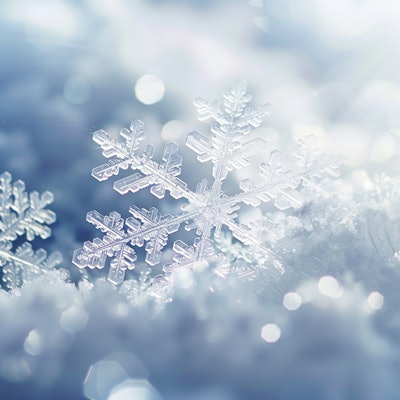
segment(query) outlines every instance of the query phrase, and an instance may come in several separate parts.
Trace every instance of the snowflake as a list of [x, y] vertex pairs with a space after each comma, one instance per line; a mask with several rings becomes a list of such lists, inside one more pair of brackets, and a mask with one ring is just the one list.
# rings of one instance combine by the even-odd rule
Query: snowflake
[[197, 131], [187, 134], [186, 145], [197, 154], [197, 159], [203, 163], [211, 160], [213, 166], [211, 184], [205, 178], [199, 182], [195, 190], [191, 190], [185, 182], [178, 178], [181, 172], [182, 158], [178, 153], [178, 145], [173, 142], [166, 143], [161, 162], [153, 160], [153, 147], [142, 144], [146, 137], [143, 124], [140, 120], [135, 120], [128, 129], [122, 129], [119, 137], [115, 137], [102, 130], [94, 132], [93, 140], [102, 147], [104, 157], [111, 159], [107, 163], [93, 169], [92, 175], [101, 182], [125, 170], [134, 170], [132, 174], [114, 182], [114, 189], [121, 194], [133, 193], [150, 186], [150, 193], [159, 199], [163, 198], [168, 191], [173, 198], [185, 200], [178, 215], [162, 214], [154, 206], [147, 209], [132, 205], [129, 210], [131, 216], [125, 220], [115, 210], [106, 216], [94, 210], [88, 213], [87, 220], [103, 232], [105, 236], [84, 243], [83, 247], [74, 252], [73, 263], [80, 268], [104, 268], [110, 257], [108, 280], [117, 286], [124, 281], [126, 270], [134, 270], [137, 257], [135, 247], [145, 246], [146, 262], [151, 266], [160, 263], [169, 235], [178, 231], [183, 224], [186, 230], [195, 230], [197, 236], [192, 244], [177, 239], [172, 246], [173, 254], [172, 261], [163, 265], [164, 274], [155, 278], [154, 285], [165, 288], [178, 271], [199, 269], [208, 266], [224, 277], [233, 269], [240, 275], [245, 275], [254, 269], [239, 262], [232, 268], [232, 261], [226, 252], [218, 248], [219, 237], [228, 231], [240, 245], [262, 260], [269, 260], [272, 252], [250, 226], [238, 222], [238, 212], [243, 203], [257, 208], [261, 203], [271, 202], [280, 210], [302, 206], [307, 192], [311, 189], [323, 195], [328, 195], [319, 181], [327, 174], [335, 175], [342, 161], [340, 157], [317, 153], [314, 139], [310, 137], [299, 142], [294, 153], [297, 160], [297, 168], [285, 170], [282, 165], [282, 154], [275, 150], [270, 152], [267, 161], [260, 165], [261, 181], [246, 179], [240, 183], [240, 190], [229, 196], [223, 186], [230, 172], [249, 165], [251, 158], [265, 152], [265, 141], [259, 137], [252, 137], [253, 128], [258, 128], [267, 114], [267, 104], [257, 108], [248, 107], [252, 97], [246, 93], [246, 84], [240, 80], [223, 97], [222, 106], [215, 100], [210, 102], [200, 98], [195, 101], [200, 121], [212, 119], [211, 134], [206, 135]]
[[35, 191], [29, 194], [25, 192], [25, 183], [19, 180], [13, 183], [11, 175], [7, 171], [0, 176], [0, 264], [3, 274], [2, 279], [6, 288], [11, 290], [20, 287], [23, 283], [28, 282], [50, 270], [61, 262], [61, 254], [55, 251], [48, 258], [45, 250], [40, 249], [35, 252], [30, 244], [25, 241], [13, 251], [13, 243], [19, 237], [25, 234], [26, 240], [31, 241], [38, 235], [43, 239], [50, 237], [51, 231], [47, 225], [55, 222], [55, 214], [44, 207], [53, 202], [53, 195], [49, 192], [45, 192], [41, 195]]

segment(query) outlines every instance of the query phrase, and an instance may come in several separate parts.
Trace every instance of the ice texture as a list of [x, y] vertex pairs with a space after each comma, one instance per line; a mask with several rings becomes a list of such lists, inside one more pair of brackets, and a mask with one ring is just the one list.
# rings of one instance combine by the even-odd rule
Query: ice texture
[[[210, 161], [213, 165], [211, 178], [201, 180], [193, 191], [180, 177], [183, 159], [179, 154], [177, 142], [167, 142], [160, 162], [153, 159], [154, 149], [152, 145], [145, 145], [146, 135], [143, 122], [139, 120], [133, 121], [129, 129], [122, 129], [118, 137], [101, 130], [94, 132], [93, 139], [101, 148], [108, 162], [93, 169], [92, 175], [101, 182], [128, 169], [130, 174], [114, 181], [114, 189], [121, 194], [134, 193], [149, 187], [152, 195], [162, 200], [168, 191], [173, 199], [184, 199], [179, 214], [161, 213], [156, 207], [144, 208], [133, 204], [129, 210], [131, 216], [124, 220], [116, 210], [105, 216], [97, 211], [90, 211], [86, 220], [104, 233], [104, 237], [85, 242], [82, 248], [76, 250], [72, 262], [79, 268], [101, 269], [109, 265], [108, 280], [117, 286], [124, 281], [126, 270], [133, 270], [137, 259], [136, 248], [144, 246], [147, 265], [154, 266], [160, 263], [170, 235], [178, 231], [183, 224], [187, 231], [195, 229], [196, 237], [190, 244], [178, 238], [172, 245], [173, 255], [172, 260], [163, 264], [164, 284], [168, 285], [176, 274], [183, 270], [192, 271], [205, 264], [214, 269], [217, 274], [225, 276], [235, 269], [244, 275], [255, 270], [243, 261], [247, 258], [231, 260], [219, 246], [221, 235], [228, 232], [243, 249], [242, 254], [251, 252], [262, 268], [271, 257], [271, 249], [251, 225], [239, 222], [238, 215], [243, 204], [255, 207], [270, 202], [279, 210], [302, 207], [306, 201], [303, 192], [311, 190], [325, 197], [329, 194], [320, 182], [326, 175], [336, 176], [343, 158], [317, 152], [315, 137], [310, 136], [298, 142], [294, 151], [296, 166], [291, 169], [284, 169], [282, 162], [282, 153], [274, 149], [267, 151], [265, 139], [253, 134], [268, 114], [266, 104], [255, 108], [250, 107], [251, 95], [246, 93], [246, 83], [238, 80], [231, 90], [223, 94], [222, 103], [199, 98], [194, 101], [200, 121], [213, 120], [208, 134], [195, 131], [187, 134], [186, 145], [197, 154], [198, 161], [202, 163]], [[259, 165], [259, 177], [243, 179], [234, 194], [228, 194], [224, 184], [232, 171], [248, 166], [252, 157], [259, 156], [267, 152], [267, 160]]]

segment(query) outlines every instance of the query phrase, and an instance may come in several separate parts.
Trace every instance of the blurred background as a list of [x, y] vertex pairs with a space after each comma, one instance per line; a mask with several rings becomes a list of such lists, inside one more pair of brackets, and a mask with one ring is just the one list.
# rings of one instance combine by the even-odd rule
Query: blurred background
[[[112, 184], [100, 184], [90, 177], [91, 169], [104, 161], [90, 136], [98, 128], [117, 132], [136, 118], [144, 120], [151, 143], [161, 150], [163, 141], [174, 140], [183, 145], [186, 132], [200, 128], [192, 102], [198, 95], [207, 98], [219, 97], [237, 79], [246, 79], [257, 104], [268, 102], [273, 104], [264, 134], [274, 141], [278, 136], [283, 146], [294, 138], [310, 134], [318, 135], [321, 148], [346, 155], [348, 171], [366, 171], [369, 175], [383, 171], [399, 175], [400, 95], [400, 37], [399, 32], [400, 3], [395, 0], [221, 0], [82, 0], [3, 0], [0, 5], [0, 171], [10, 171], [15, 179], [23, 179], [31, 190], [51, 190], [55, 195], [54, 209], [58, 215], [52, 246], [62, 250], [67, 260], [83, 240], [93, 237], [93, 231], [85, 222], [86, 212], [95, 208], [102, 212], [110, 211], [109, 202], [121, 211], [131, 200], [122, 199], [110, 189]], [[191, 154], [185, 163], [196, 162]]]

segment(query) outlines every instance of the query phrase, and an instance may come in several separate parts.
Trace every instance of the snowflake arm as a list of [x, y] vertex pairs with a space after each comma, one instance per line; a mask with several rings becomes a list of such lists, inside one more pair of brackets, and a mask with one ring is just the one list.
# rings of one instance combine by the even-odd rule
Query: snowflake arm
[[[306, 141], [300, 141], [294, 153], [298, 158], [298, 169], [293, 170], [283, 171], [281, 162], [282, 154], [278, 151], [272, 151], [269, 162], [260, 165], [260, 174], [263, 179], [260, 183], [256, 184], [253, 180], [249, 179], [243, 180], [240, 185], [243, 192], [233, 197], [229, 200], [229, 204], [234, 204], [238, 202], [242, 202], [256, 206], [263, 202], [267, 202], [274, 198], [274, 204], [279, 210], [284, 210], [290, 207], [299, 208], [304, 204], [302, 195], [297, 189], [302, 185], [311, 188], [324, 197], [328, 197], [329, 193], [319, 184], [319, 180], [326, 175], [337, 176], [337, 170], [343, 162], [343, 157], [317, 153], [314, 149], [310, 150], [309, 145]], [[312, 137], [306, 138], [308, 142], [314, 142]]]
[[265, 104], [253, 110], [246, 105], [251, 101], [252, 96], [246, 93], [247, 84], [243, 81], [238, 81], [233, 86], [230, 92], [224, 92], [223, 97], [224, 101], [221, 107], [216, 100], [208, 101], [202, 98], [198, 98], [193, 102], [198, 111], [198, 117], [200, 121], [204, 121], [208, 119], [212, 119], [220, 125], [228, 125], [233, 123], [239, 127], [246, 127], [246, 132], [249, 133], [248, 126], [256, 127], [260, 126], [262, 121], [267, 114], [268, 116], [267, 110], [268, 104]]
[[[218, 130], [215, 130], [216, 138], [215, 136], [214, 141], [207, 136], [199, 132], [195, 131], [189, 134], [187, 137], [186, 145], [198, 154], [198, 160], [201, 162], [213, 161], [214, 164], [218, 163], [225, 139], [224, 133]], [[265, 142], [260, 137], [252, 140], [246, 141], [236, 140], [232, 147], [231, 151], [224, 160], [226, 164], [226, 169], [230, 171], [244, 167], [250, 164], [248, 159], [258, 154], [265, 146]]]
[[124, 129], [120, 130], [120, 137], [115, 138], [103, 130], [94, 133], [93, 140], [100, 145], [103, 150], [103, 155], [107, 158], [111, 158], [108, 162], [93, 169], [92, 174], [97, 180], [102, 181], [119, 174], [121, 170], [126, 170], [130, 169], [138, 172], [118, 180], [114, 184], [114, 189], [121, 194], [125, 194], [129, 192], [134, 193], [144, 188], [151, 186], [151, 193], [160, 199], [164, 197], [166, 189], [170, 192], [172, 197], [177, 198], [183, 197], [195, 202], [197, 201], [197, 195], [188, 189], [186, 184], [178, 178], [181, 172], [182, 158], [178, 153], [178, 145], [173, 142], [166, 143], [161, 163], [159, 163], [153, 160], [153, 147], [150, 145], [144, 148], [141, 145], [147, 134], [143, 130], [143, 123], [139, 120], [134, 120], [131, 125], [130, 130]]
[[175, 217], [168, 215], [161, 215], [155, 207], [147, 209], [131, 206], [129, 211], [133, 215], [125, 220], [115, 211], [106, 216], [96, 211], [89, 212], [86, 220], [105, 233], [103, 239], [96, 238], [91, 242], [85, 242], [83, 247], [74, 251], [73, 263], [80, 268], [102, 269], [105, 267], [107, 258], [111, 258], [108, 280], [116, 285], [123, 282], [126, 270], [134, 270], [137, 257], [133, 246], [142, 247], [146, 241], [146, 262], [150, 265], [155, 265], [160, 262], [161, 252], [167, 242], [168, 235], [178, 230], [181, 223], [193, 218], [195, 213], [188, 213]]
[[29, 243], [24, 243], [13, 253], [8, 249], [0, 247], [0, 266], [3, 266], [3, 277], [2, 279], [6, 287], [11, 290], [20, 287], [25, 282], [29, 282], [41, 275], [46, 271], [50, 270], [58, 265], [62, 262], [62, 258], [60, 252], [55, 252], [48, 256], [46, 250], [40, 249], [35, 252]]
[[248, 106], [252, 96], [246, 94], [246, 82], [240, 81], [233, 86], [231, 91], [224, 93], [224, 98], [223, 105], [219, 106], [217, 102], [210, 103], [201, 98], [197, 99], [194, 103], [198, 110], [200, 121], [212, 118], [215, 122], [211, 129], [212, 136], [210, 137], [196, 131], [188, 135], [186, 144], [198, 154], [198, 159], [201, 163], [210, 160], [214, 163], [213, 174], [216, 186], [221, 186], [228, 173], [234, 169], [248, 165], [248, 158], [253, 156], [262, 152], [265, 146], [265, 142], [260, 138], [249, 140], [245, 137], [250, 134], [252, 128], [259, 127], [262, 121], [268, 114], [266, 104], [254, 110]]
[[214, 268], [214, 272], [222, 276], [229, 270], [229, 260], [222, 254], [216, 254], [210, 241], [205, 242], [203, 238], [197, 238], [192, 246], [191, 246], [180, 240], [175, 241], [173, 246], [174, 256], [172, 262], [168, 263], [163, 266], [163, 270], [168, 278], [178, 269], [194, 270], [204, 268], [205, 264], [213, 264]]
[[146, 134], [143, 129], [143, 124], [140, 120], [136, 120], [131, 123], [130, 129], [122, 129], [120, 133], [121, 138], [115, 138], [103, 130], [96, 131], [93, 135], [93, 140], [100, 145], [103, 150], [103, 156], [107, 158], [111, 158], [107, 163], [97, 167], [92, 170], [92, 176], [101, 181], [105, 180], [114, 175], [117, 175], [121, 168], [125, 170], [132, 164], [134, 165], [140, 161], [135, 157], [135, 153], [140, 147], [142, 141], [146, 138]]
[[135, 268], [136, 252], [127, 243], [127, 234], [124, 230], [124, 220], [119, 213], [113, 212], [105, 216], [96, 211], [90, 211], [87, 216], [87, 221], [105, 233], [103, 239], [96, 238], [91, 242], [85, 242], [84, 247], [75, 251], [73, 258], [73, 263], [81, 268], [85, 267], [103, 269], [105, 266], [108, 255], [112, 257], [109, 274], [109, 280], [114, 283], [117, 284], [123, 281], [126, 270]]

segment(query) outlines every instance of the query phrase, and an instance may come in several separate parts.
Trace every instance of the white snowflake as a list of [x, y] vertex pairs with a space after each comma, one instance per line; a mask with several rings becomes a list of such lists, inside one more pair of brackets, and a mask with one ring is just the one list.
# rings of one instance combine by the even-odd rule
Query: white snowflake
[[324, 195], [328, 195], [319, 183], [326, 174], [336, 175], [342, 158], [316, 152], [315, 140], [310, 137], [298, 143], [294, 153], [297, 159], [296, 169], [284, 170], [281, 163], [282, 154], [275, 150], [269, 153], [269, 159], [260, 165], [260, 181], [246, 179], [239, 184], [241, 190], [230, 196], [223, 187], [229, 172], [249, 165], [249, 159], [264, 152], [266, 142], [258, 137], [252, 137], [253, 128], [258, 128], [267, 114], [267, 104], [257, 108], [248, 107], [251, 97], [246, 92], [246, 84], [239, 80], [229, 92], [224, 93], [222, 106], [215, 100], [210, 102], [200, 98], [195, 100], [200, 122], [211, 118], [214, 122], [208, 135], [195, 131], [187, 135], [186, 145], [197, 154], [197, 159], [201, 162], [211, 161], [213, 165], [211, 185], [203, 178], [194, 191], [186, 183], [178, 178], [181, 172], [182, 158], [178, 153], [178, 145], [173, 142], [166, 143], [161, 162], [153, 160], [153, 147], [142, 145], [146, 135], [141, 121], [135, 120], [128, 129], [122, 129], [119, 137], [115, 137], [102, 130], [94, 132], [93, 140], [103, 148], [103, 155], [110, 159], [107, 163], [93, 169], [92, 175], [101, 182], [128, 169], [136, 172], [114, 182], [114, 189], [121, 194], [134, 193], [148, 186], [155, 197], [162, 200], [167, 190], [174, 199], [185, 198], [179, 215], [161, 214], [155, 206], [148, 209], [132, 205], [129, 210], [131, 216], [125, 220], [115, 211], [105, 216], [94, 210], [88, 213], [87, 220], [103, 232], [105, 236], [84, 243], [83, 247], [74, 252], [73, 263], [80, 268], [105, 268], [108, 257], [111, 259], [108, 280], [117, 285], [123, 282], [126, 270], [134, 270], [137, 257], [135, 248], [145, 245], [146, 261], [151, 267], [159, 263], [169, 235], [178, 231], [183, 223], [186, 230], [196, 229], [196, 237], [192, 245], [178, 239], [172, 244], [173, 259], [163, 266], [164, 275], [156, 277], [154, 284], [165, 288], [177, 271], [188, 270], [210, 266], [218, 275], [226, 276], [232, 269], [242, 276], [255, 269], [237, 262], [234, 267], [228, 254], [218, 248], [220, 234], [228, 231], [238, 243], [261, 260], [268, 260], [272, 252], [263, 239], [249, 226], [238, 222], [238, 212], [243, 203], [257, 208], [261, 203], [272, 202], [280, 210], [303, 205], [305, 193], [310, 189]]
[[11, 175], [7, 172], [0, 175], [0, 267], [2, 267], [2, 280], [7, 289], [15, 289], [39, 276], [44, 272], [50, 270], [61, 262], [61, 254], [57, 252], [52, 253], [48, 258], [46, 250], [40, 249], [35, 252], [30, 244], [25, 241], [14, 250], [13, 242], [19, 237], [24, 235], [28, 241], [32, 241], [36, 236], [46, 239], [51, 235], [51, 230], [47, 225], [55, 221], [55, 213], [45, 208], [53, 201], [53, 194], [47, 191], [40, 195], [35, 191], [28, 194], [25, 190], [25, 184], [20, 180], [13, 183]]

